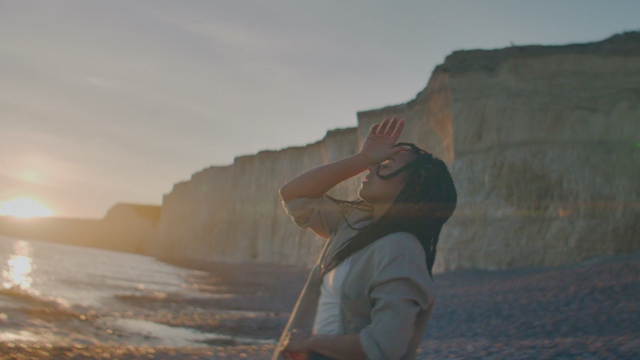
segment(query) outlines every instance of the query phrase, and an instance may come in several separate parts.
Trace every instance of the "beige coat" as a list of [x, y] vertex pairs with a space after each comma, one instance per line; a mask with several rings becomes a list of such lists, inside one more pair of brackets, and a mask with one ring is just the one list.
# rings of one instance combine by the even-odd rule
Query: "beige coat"
[[[401, 232], [385, 236], [352, 256], [351, 267], [345, 278], [342, 289], [341, 315], [345, 334], [359, 333], [367, 359], [413, 359], [424, 334], [435, 300], [435, 293], [426, 267], [425, 252], [415, 236], [408, 233]], [[284, 331], [273, 359], [280, 359], [279, 354], [282, 348], [284, 335], [295, 327], [311, 333], [317, 308], [321, 284], [321, 265], [330, 258], [342, 244], [357, 232], [348, 225], [358, 228], [371, 222], [371, 213], [362, 210], [350, 208], [344, 209], [326, 197], [315, 199], [296, 199], [285, 202], [285, 207], [296, 223], [302, 228], [320, 229], [331, 235], [301, 294]]]

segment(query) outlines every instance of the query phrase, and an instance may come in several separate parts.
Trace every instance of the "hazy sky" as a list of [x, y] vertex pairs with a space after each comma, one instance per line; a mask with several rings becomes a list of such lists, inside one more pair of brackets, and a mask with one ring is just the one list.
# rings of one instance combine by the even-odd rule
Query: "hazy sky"
[[425, 86], [434, 67], [453, 51], [464, 49], [490, 49], [529, 44], [561, 44], [598, 41], [620, 32], [640, 29], [640, 0], [556, 0], [324, 1], [183, 1], [0, 1], [0, 202], [28, 196], [51, 208], [57, 216], [100, 217], [116, 202], [160, 204], [163, 194], [170, 192], [173, 184], [188, 179], [192, 173], [209, 166], [230, 164], [235, 156], [315, 142], [329, 129], [356, 126], [356, 112], [409, 101]]

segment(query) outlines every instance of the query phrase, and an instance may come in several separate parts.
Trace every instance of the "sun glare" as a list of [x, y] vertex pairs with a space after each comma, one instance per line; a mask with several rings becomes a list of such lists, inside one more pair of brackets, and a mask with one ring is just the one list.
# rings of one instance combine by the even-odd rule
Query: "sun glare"
[[30, 198], [17, 198], [1, 202], [0, 203], [0, 216], [10, 216], [24, 218], [43, 217], [50, 216], [54, 213], [49, 209], [38, 202]]

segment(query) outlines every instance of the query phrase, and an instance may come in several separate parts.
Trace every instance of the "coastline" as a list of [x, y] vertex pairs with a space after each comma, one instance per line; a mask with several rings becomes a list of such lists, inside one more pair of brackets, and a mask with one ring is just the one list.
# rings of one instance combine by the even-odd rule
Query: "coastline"
[[[6, 359], [269, 359], [309, 270], [302, 267], [248, 264], [186, 264], [190, 268], [200, 270], [190, 282], [207, 297], [179, 297], [168, 294], [153, 294], [145, 296], [123, 295], [113, 299], [114, 307], [108, 313], [81, 307], [66, 308], [58, 304], [4, 291], [1, 295], [19, 297], [25, 308], [7, 307], [0, 300], [0, 325], [4, 330], [13, 329], [14, 339], [0, 339], [0, 358]], [[465, 270], [434, 275], [438, 294], [437, 304], [418, 357], [422, 359], [456, 358], [460, 359], [503, 358], [536, 359], [543, 358], [631, 358], [640, 352], [640, 313], [637, 300], [640, 296], [640, 254], [600, 258], [558, 268], [532, 268], [488, 271], [482, 270]], [[200, 341], [180, 343], [180, 336], [199, 333], [221, 333], [219, 338], [204, 337]], [[155, 335], [163, 331], [172, 331], [173, 345], [161, 342]], [[37, 342], [26, 334], [37, 334]]]

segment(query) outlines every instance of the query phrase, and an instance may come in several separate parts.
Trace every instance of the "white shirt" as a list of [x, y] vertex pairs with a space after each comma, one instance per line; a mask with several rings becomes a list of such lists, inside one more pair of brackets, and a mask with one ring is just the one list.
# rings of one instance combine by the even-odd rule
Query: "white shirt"
[[313, 334], [332, 335], [338, 335], [343, 334], [341, 314], [340, 310], [342, 287], [345, 277], [351, 266], [351, 256], [329, 272], [323, 276], [323, 278], [316, 316], [314, 321], [313, 330]]

